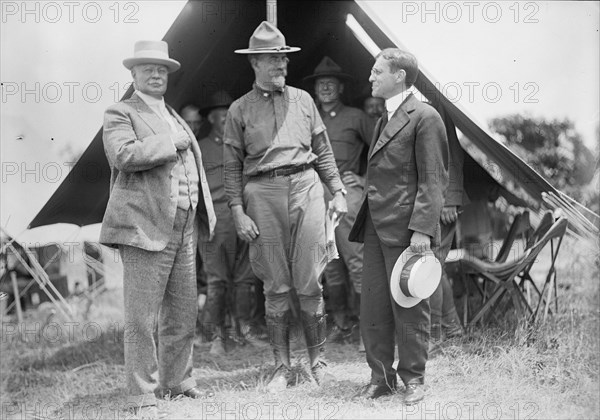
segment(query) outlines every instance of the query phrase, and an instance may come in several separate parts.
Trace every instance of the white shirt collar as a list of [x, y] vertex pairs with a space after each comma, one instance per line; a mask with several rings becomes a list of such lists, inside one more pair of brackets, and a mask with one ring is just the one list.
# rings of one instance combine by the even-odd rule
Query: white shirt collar
[[411, 88], [405, 90], [398, 94], [390, 98], [385, 101], [387, 113], [388, 113], [388, 121], [398, 108], [404, 101], [412, 92]]
[[138, 90], [134, 91], [147, 105], [151, 107], [154, 106], [163, 106], [166, 108], [163, 96], [159, 99], [144, 93]]

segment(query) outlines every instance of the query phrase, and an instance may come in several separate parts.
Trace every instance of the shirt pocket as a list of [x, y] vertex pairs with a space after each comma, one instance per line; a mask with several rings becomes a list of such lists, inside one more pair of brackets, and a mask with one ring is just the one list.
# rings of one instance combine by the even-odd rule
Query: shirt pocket
[[249, 122], [245, 129], [245, 146], [247, 154], [251, 156], [263, 155], [273, 142], [275, 131], [273, 127], [273, 123], [263, 120], [259, 120], [261, 121]]
[[299, 109], [296, 116], [292, 118], [294, 118], [294, 123], [291, 125], [292, 129], [290, 136], [299, 142], [306, 150], [310, 150], [312, 143], [312, 131], [313, 125], [311, 117], [303, 110]]

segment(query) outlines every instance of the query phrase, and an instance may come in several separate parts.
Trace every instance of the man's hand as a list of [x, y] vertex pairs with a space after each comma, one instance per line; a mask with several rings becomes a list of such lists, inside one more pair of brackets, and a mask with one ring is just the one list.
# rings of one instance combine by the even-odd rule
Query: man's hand
[[185, 150], [189, 148], [191, 144], [191, 140], [187, 132], [185, 131], [178, 131], [177, 133], [172, 136], [173, 142], [175, 146], [178, 151]]
[[455, 222], [457, 220], [458, 216], [457, 207], [455, 206], [444, 206], [442, 210], [441, 216], [440, 218], [442, 222], [444, 225]]
[[413, 252], [418, 253], [423, 253], [431, 250], [431, 237], [427, 235], [420, 232], [414, 231], [411, 237], [410, 243], [410, 247]]
[[328, 206], [329, 217], [333, 212], [336, 218], [340, 219], [342, 217], [347, 213], [347, 204], [344, 196], [341, 191], [337, 191], [334, 195]]
[[359, 186], [364, 189], [365, 182], [365, 178], [359, 175], [358, 175], [351, 171], [345, 171], [342, 175], [342, 181], [347, 188], [356, 187], [354, 186]]
[[252, 219], [245, 213], [241, 205], [236, 205], [231, 208], [232, 212], [237, 234], [239, 238], [247, 242], [251, 242], [259, 236], [259, 231], [256, 225]]

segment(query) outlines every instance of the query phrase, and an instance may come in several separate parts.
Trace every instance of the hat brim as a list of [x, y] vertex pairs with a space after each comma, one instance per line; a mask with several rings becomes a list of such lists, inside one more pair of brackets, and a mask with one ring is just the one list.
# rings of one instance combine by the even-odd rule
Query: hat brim
[[207, 107], [201, 108], [199, 111], [201, 115], [206, 116], [213, 110], [216, 109], [220, 108], [224, 108], [228, 109], [231, 105], [232, 104], [218, 104], [220, 105], [215, 105]]
[[169, 74], [180, 69], [181, 65], [178, 61], [172, 59], [152, 58], [132, 57], [134, 58], [128, 58], [123, 60], [123, 65], [129, 70], [136, 65], [145, 64], [158, 64], [163, 65], [167, 67]]
[[303, 78], [303, 82], [306, 83], [311, 82], [319, 78], [326, 77], [334, 77], [343, 81], [354, 81], [354, 78], [350, 75], [345, 73], [333, 72], [329, 72], [327, 73], [323, 73], [310, 75]]
[[412, 251], [409, 246], [398, 258], [393, 268], [390, 278], [390, 291], [394, 299], [399, 306], [406, 308], [411, 308], [417, 305], [423, 299], [418, 297], [406, 296], [402, 291], [400, 287], [400, 276], [404, 268], [404, 267], [411, 257], [415, 256], [422, 255], [422, 258], [433, 258], [430, 276], [436, 280], [435, 287], [432, 288], [434, 292], [441, 278], [441, 265], [437, 259], [431, 251], [422, 254]]
[[252, 49], [248, 48], [235, 50], [234, 52], [238, 54], [262, 54], [279, 53], [283, 54], [296, 52], [302, 49], [298, 47], [277, 47], [279, 48], [257, 49]]

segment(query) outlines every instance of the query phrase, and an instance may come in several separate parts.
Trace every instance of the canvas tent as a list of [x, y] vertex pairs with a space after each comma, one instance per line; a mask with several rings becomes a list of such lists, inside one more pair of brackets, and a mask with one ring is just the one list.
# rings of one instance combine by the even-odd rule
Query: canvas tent
[[[201, 105], [217, 90], [224, 89], [237, 98], [247, 92], [253, 82], [253, 74], [245, 57], [232, 53], [235, 49], [247, 47], [249, 37], [260, 21], [267, 19], [267, 1], [234, 2], [190, 1], [182, 10], [163, 39], [170, 44], [170, 56], [181, 62], [183, 68], [170, 76], [166, 101], [176, 109], [187, 103], [195, 102]], [[311, 72], [324, 55], [330, 56], [359, 82], [349, 88], [356, 96], [365, 91], [373, 57], [347, 23], [350, 14], [378, 48], [402, 46], [367, 7], [354, 1], [329, 1], [311, 2], [280, 0], [275, 3], [277, 24], [285, 34], [288, 44], [301, 46], [303, 50], [293, 55], [287, 80], [290, 85], [307, 88], [300, 81]], [[454, 123], [463, 135], [460, 146], [466, 151], [465, 177], [474, 176], [468, 172], [474, 168], [500, 187], [501, 193], [509, 203], [536, 210], [560, 208], [567, 213], [575, 232], [586, 233], [598, 231], [579, 211], [578, 205], [564, 196], [506, 147], [494, 139], [456, 104], [447, 99], [436, 87], [431, 76], [423, 68], [418, 77], [416, 86], [425, 97], [439, 106], [446, 113], [447, 123]], [[73, 169], [31, 223], [30, 227], [63, 222], [81, 225], [101, 222], [108, 201], [110, 170], [103, 150], [101, 129]]]

